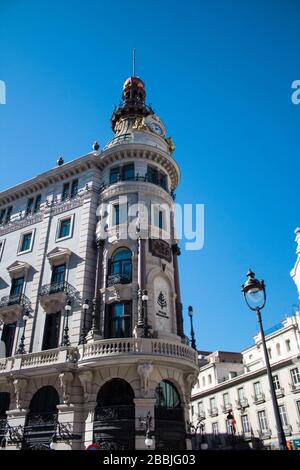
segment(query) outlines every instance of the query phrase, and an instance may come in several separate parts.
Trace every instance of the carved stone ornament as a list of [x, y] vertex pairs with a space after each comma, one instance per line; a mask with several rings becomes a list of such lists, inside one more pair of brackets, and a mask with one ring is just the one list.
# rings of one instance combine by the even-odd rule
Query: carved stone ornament
[[185, 375], [185, 399], [187, 403], [189, 403], [191, 398], [191, 393], [194, 386], [197, 382], [198, 376], [197, 372], [193, 372], [195, 373], [189, 373]]
[[16, 404], [16, 408], [19, 409], [21, 408], [24, 400], [24, 392], [27, 386], [27, 380], [25, 379], [14, 379], [12, 383], [14, 391]]
[[63, 403], [68, 404], [70, 401], [71, 392], [71, 388], [74, 377], [72, 373], [70, 372], [63, 372], [59, 374], [60, 385], [63, 393], [62, 392], [63, 399]]
[[149, 379], [151, 374], [153, 370], [153, 365], [150, 363], [144, 363], [138, 365], [137, 370], [140, 380], [141, 389], [144, 396], [146, 396], [148, 392], [149, 386]]
[[85, 371], [81, 371], [78, 376], [82, 386], [84, 395], [84, 402], [88, 402], [90, 397], [92, 387], [93, 379], [93, 372], [89, 370], [83, 370]]
[[149, 251], [153, 254], [151, 255], [167, 260], [165, 261], [171, 262], [172, 257], [171, 253], [171, 249], [169, 245], [165, 240], [159, 239], [153, 239], [149, 238]]

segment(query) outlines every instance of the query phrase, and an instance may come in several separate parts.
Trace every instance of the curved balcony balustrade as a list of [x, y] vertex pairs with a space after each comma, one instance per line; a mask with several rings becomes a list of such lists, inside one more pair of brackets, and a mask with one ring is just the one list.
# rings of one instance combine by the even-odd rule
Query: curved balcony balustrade
[[13, 323], [21, 319], [24, 311], [25, 310], [30, 308], [30, 301], [26, 295], [22, 294], [16, 295], [9, 295], [1, 298], [0, 303], [0, 320], [4, 323]]
[[127, 274], [123, 274], [117, 273], [119, 274], [114, 274], [108, 275], [107, 280], [107, 287], [111, 287], [118, 284], [128, 284], [132, 282], [132, 280], [131, 275]]
[[61, 281], [59, 282], [55, 282], [42, 286], [39, 292], [40, 303], [42, 307], [46, 313], [53, 313], [61, 310], [66, 304], [68, 298], [74, 297], [76, 290], [72, 285], [65, 281]]
[[121, 173], [116, 180], [112, 181], [109, 183], [105, 184], [103, 183], [100, 188], [99, 191], [101, 193], [107, 189], [109, 187], [120, 182], [134, 182], [132, 181], [140, 182], [149, 183], [153, 184], [162, 188], [171, 196], [174, 201], [175, 199], [175, 194], [171, 189], [171, 192], [168, 188], [166, 181], [163, 179], [155, 178], [152, 176], [146, 174], [142, 176], [137, 173], [131, 177], [123, 176]]

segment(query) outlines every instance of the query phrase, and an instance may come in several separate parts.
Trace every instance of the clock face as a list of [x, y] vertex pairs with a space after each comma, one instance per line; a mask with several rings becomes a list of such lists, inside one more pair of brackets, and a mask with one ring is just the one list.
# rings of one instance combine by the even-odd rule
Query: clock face
[[149, 126], [152, 131], [158, 135], [162, 136], [164, 133], [164, 131], [162, 127], [156, 122], [152, 121]]

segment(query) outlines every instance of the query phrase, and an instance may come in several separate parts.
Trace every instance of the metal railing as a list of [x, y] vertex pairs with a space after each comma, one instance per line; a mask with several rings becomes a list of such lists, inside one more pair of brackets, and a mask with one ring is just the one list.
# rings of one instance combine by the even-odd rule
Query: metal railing
[[132, 274], [122, 274], [118, 273], [120, 274], [114, 274], [108, 275], [107, 282], [107, 287], [109, 287], [113, 286], [117, 284], [128, 284], [132, 282], [131, 275]]
[[0, 308], [15, 305], [21, 305], [25, 307], [29, 307], [30, 303], [30, 301], [28, 297], [26, 295], [22, 294], [19, 294], [15, 295], [9, 295], [1, 298], [0, 303]]
[[133, 182], [131, 181], [139, 182], [143, 182], [155, 184], [165, 190], [173, 199], [174, 201], [175, 197], [175, 196], [174, 192], [169, 190], [167, 185], [165, 181], [155, 177], [151, 176], [146, 173], [144, 176], [140, 175], [137, 172], [137, 174], [130, 176], [129, 177], [121, 174], [117, 175], [119, 176], [113, 181], [108, 182], [110, 183], [105, 184], [103, 183], [100, 187], [99, 192], [101, 193], [102, 192], [109, 187], [120, 182]]
[[42, 286], [39, 292], [39, 296], [43, 296], [55, 294], [60, 293], [65, 293], [69, 296], [74, 295], [76, 291], [74, 287], [72, 285], [65, 281], [61, 281], [59, 282], [54, 282]]

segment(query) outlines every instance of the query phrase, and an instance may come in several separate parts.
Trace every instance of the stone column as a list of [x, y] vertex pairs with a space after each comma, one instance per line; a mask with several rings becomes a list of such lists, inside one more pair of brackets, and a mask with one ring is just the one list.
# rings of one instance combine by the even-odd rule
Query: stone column
[[145, 240], [140, 237], [138, 239], [138, 320], [137, 325], [140, 330], [144, 327], [144, 314], [142, 302], [142, 293], [145, 288], [145, 275], [146, 271], [145, 260]]
[[94, 442], [93, 434], [93, 430], [95, 413], [95, 409], [97, 405], [97, 402], [88, 402], [82, 405], [82, 444], [83, 448], [85, 448]]
[[102, 283], [103, 261], [103, 254], [104, 240], [98, 239], [96, 242], [96, 271], [95, 276], [94, 295], [92, 305], [92, 322], [91, 329], [87, 337], [87, 342], [92, 341], [103, 338], [104, 334], [104, 319], [100, 317], [101, 313], [101, 295], [100, 291]]
[[[7, 416], [7, 423], [11, 428], [15, 428], [11, 432], [17, 431], [23, 437], [24, 428], [27, 414], [29, 411], [28, 409], [16, 409], [14, 410], [10, 410], [6, 412]], [[20, 450], [22, 445], [22, 441], [20, 442], [16, 442], [10, 441], [9, 437], [10, 437], [9, 431], [6, 436], [6, 445], [5, 450]], [[20, 426], [19, 430], [16, 429]]]
[[[156, 398], [134, 398], [135, 408], [135, 418], [136, 440], [136, 450], [147, 450], [151, 450], [155, 449], [155, 439], [154, 435], [155, 423], [154, 415], [155, 411], [155, 406]], [[151, 436], [153, 440], [153, 446], [149, 449], [146, 447], [145, 443], [146, 431], [145, 426], [141, 426], [139, 418], [140, 416], [144, 421], [149, 411], [152, 418], [151, 427]]]
[[[57, 432], [57, 445], [56, 450], [80, 450], [83, 448], [83, 444], [84, 438], [83, 433], [84, 431], [82, 423], [82, 405], [66, 404], [61, 404], [57, 406], [58, 412], [58, 424], [56, 432]], [[76, 438], [72, 439], [68, 439], [68, 434], [69, 434]], [[60, 441], [60, 437], [64, 438]], [[61, 431], [61, 437], [60, 435], [60, 430]]]
[[175, 305], [176, 313], [177, 333], [180, 337], [184, 338], [183, 321], [182, 308], [181, 297], [179, 277], [178, 261], [178, 257], [181, 253], [178, 244], [173, 244], [172, 247], [173, 257], [174, 279], [174, 285], [176, 296]]

